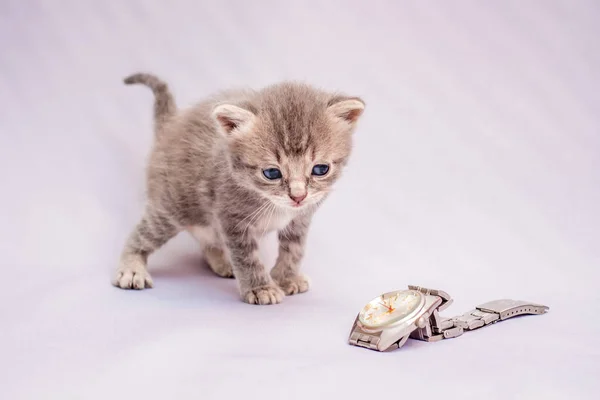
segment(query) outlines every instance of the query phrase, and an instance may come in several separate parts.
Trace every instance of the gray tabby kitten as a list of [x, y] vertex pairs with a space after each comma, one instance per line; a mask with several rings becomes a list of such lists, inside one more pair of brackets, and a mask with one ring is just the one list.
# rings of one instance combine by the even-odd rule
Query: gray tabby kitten
[[[178, 111], [167, 85], [156, 77], [148, 74], [136, 74], [124, 79], [127, 84], [143, 83], [154, 91], [155, 143], [147, 168], [147, 202], [144, 215], [130, 236], [122, 253], [118, 269], [112, 281], [115, 286], [125, 289], [143, 289], [154, 285], [146, 267], [148, 256], [182, 230], [187, 230], [200, 241], [206, 260], [214, 272], [223, 277], [236, 277], [243, 301], [253, 304], [275, 304], [281, 302], [284, 296], [308, 291], [309, 281], [299, 271], [308, 229], [314, 212], [326, 197], [334, 182], [339, 178], [351, 152], [352, 132], [365, 104], [359, 98], [327, 93], [302, 84], [282, 83], [257, 91], [227, 91], [188, 109]], [[269, 273], [259, 259], [258, 244], [261, 237], [272, 230], [278, 230], [279, 254], [275, 267]]]

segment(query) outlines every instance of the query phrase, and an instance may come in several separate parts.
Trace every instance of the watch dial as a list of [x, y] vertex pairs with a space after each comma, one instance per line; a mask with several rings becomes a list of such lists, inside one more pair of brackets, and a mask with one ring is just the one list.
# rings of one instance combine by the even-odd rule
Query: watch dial
[[399, 321], [408, 317], [411, 317], [424, 306], [424, 297], [420, 292], [412, 290], [405, 290], [386, 293], [372, 300], [363, 308], [359, 314], [359, 321], [367, 327], [375, 328], [385, 326]]

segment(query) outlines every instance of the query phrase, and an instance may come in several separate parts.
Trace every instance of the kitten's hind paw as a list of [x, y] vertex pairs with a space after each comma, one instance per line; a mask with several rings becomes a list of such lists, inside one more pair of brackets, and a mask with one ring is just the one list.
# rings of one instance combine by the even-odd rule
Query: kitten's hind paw
[[286, 295], [293, 295], [301, 293], [308, 291], [310, 285], [309, 280], [306, 276], [300, 274], [290, 277], [276, 279], [276, 282]]
[[223, 278], [234, 278], [234, 276], [233, 272], [231, 268], [225, 269], [223, 269], [211, 268], [215, 274]]
[[274, 283], [270, 283], [265, 285], [259, 286], [242, 292], [242, 298], [246, 303], [253, 304], [265, 305], [272, 304], [277, 304], [281, 302], [284, 298], [284, 294], [280, 288]]
[[233, 270], [231, 264], [226, 260], [222, 250], [218, 248], [210, 247], [204, 248], [204, 254], [206, 261], [213, 272], [219, 276], [225, 278], [234, 278]]
[[122, 267], [117, 270], [112, 280], [112, 284], [117, 287], [124, 289], [135, 289], [140, 290], [153, 287], [153, 282], [151, 277], [145, 267], [140, 268]]

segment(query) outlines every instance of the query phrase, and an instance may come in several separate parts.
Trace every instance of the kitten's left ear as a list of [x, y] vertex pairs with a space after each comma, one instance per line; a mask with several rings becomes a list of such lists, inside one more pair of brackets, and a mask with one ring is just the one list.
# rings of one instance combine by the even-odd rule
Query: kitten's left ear
[[213, 110], [212, 115], [226, 133], [230, 134], [235, 130], [248, 125], [253, 122], [256, 116], [250, 111], [234, 105], [228, 104], [223, 104], [216, 106]]
[[357, 97], [335, 97], [329, 101], [327, 110], [335, 117], [342, 119], [352, 125], [356, 122], [363, 112], [365, 107], [365, 104], [363, 100]]

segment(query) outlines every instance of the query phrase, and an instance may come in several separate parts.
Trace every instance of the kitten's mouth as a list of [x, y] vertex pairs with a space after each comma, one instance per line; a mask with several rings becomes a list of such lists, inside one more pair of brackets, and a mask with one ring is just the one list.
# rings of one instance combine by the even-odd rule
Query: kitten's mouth
[[295, 210], [299, 210], [307, 207], [311, 205], [312, 204], [314, 204], [313, 201], [304, 201], [300, 203], [292, 202], [288, 203], [291, 208]]
[[303, 208], [309, 204], [309, 202], [304, 201], [300, 203], [284, 201], [283, 202], [279, 202], [279, 206], [285, 208], [296, 210], [298, 210]]
[[294, 201], [290, 201], [289, 199], [284, 199], [272, 200], [275, 204], [282, 208], [286, 209], [290, 209], [296, 211], [301, 210], [313, 204], [314, 204], [314, 200], [311, 196], [311, 199], [305, 199], [299, 203]]

